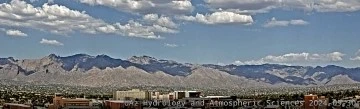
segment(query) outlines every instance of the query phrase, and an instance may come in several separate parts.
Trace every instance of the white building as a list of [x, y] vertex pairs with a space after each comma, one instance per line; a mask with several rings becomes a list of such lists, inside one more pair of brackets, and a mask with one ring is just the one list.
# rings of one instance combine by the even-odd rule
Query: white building
[[151, 97], [148, 91], [142, 91], [138, 89], [131, 89], [133, 90], [123, 91], [118, 91], [114, 92], [113, 97], [114, 100], [123, 100], [136, 99], [147, 100], [151, 98]]

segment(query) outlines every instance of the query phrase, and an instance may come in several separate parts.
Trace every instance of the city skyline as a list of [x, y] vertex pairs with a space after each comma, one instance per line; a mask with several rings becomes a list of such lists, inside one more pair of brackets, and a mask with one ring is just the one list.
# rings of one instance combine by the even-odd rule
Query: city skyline
[[337, 65], [347, 67], [359, 67], [360, 57], [360, 46], [357, 28], [359, 28], [360, 22], [356, 22], [360, 17], [360, 1], [355, 0], [339, 1], [315, 1], [311, 2], [304, 0], [296, 1], [266, 0], [248, 1], [226, 0], [225, 1], [207, 0], [192, 1], [188, 0], [179, 1], [175, 0], [157, 1], [152, 0], [136, 1], [77, 0], [5, 0], [0, 2], [0, 57], [14, 57], [19, 59], [40, 58], [53, 53], [62, 56], [68, 56], [81, 53], [92, 55], [104, 54], [116, 58], [126, 59], [135, 56], [147, 55], [161, 59], [169, 59], [184, 63], [213, 64], [236, 64], [241, 65], [248, 64], [253, 65], [269, 63], [276, 64], [314, 66]]

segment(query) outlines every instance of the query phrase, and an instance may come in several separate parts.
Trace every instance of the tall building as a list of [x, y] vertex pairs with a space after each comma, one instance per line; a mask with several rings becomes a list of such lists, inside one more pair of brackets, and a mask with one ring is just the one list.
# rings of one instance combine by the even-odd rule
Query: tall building
[[311, 94], [309, 95], [305, 95], [304, 98], [304, 108], [307, 109], [318, 109], [318, 107], [319, 107], [317, 103], [320, 103], [316, 101], [318, 100], [318, 96], [316, 95]]
[[123, 91], [115, 91], [113, 95], [113, 99], [116, 100], [132, 100], [136, 99], [145, 100], [149, 100], [151, 97], [150, 93], [147, 91], [142, 91], [138, 89], [131, 89], [133, 90]]

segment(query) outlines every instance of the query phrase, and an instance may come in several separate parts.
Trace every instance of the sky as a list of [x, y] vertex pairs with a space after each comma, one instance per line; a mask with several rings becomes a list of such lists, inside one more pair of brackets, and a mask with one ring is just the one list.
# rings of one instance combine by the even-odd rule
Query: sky
[[31, 59], [44, 57], [52, 53], [62, 56], [67, 56], [82, 53], [93, 55], [99, 55], [104, 54], [116, 58], [126, 59], [135, 56], [147, 55], [160, 59], [169, 59], [184, 63], [207, 64], [217, 64], [256, 65], [269, 63], [274, 64], [316, 66], [337, 65], [347, 67], [360, 67], [360, 0], [354, 0], [23, 0], [0, 0], [0, 57], [14, 57], [20, 59]]

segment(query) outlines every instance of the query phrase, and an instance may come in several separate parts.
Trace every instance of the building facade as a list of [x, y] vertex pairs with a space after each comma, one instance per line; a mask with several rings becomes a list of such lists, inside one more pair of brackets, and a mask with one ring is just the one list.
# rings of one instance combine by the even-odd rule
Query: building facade
[[53, 104], [49, 105], [49, 109], [57, 109], [61, 108], [62, 109], [99, 109], [99, 107], [97, 106], [92, 106], [91, 104], [91, 100], [82, 98], [72, 99], [67, 98], [63, 98], [62, 94], [55, 94], [55, 95], [53, 99]]
[[199, 98], [201, 94], [201, 92], [197, 91], [175, 91], [174, 94], [174, 98], [176, 99], [191, 98]]
[[133, 90], [123, 91], [118, 91], [114, 92], [113, 96], [113, 100], [132, 100], [136, 99], [145, 100], [149, 100], [151, 97], [150, 93], [147, 91], [142, 91], [138, 89], [131, 89]]
[[317, 109], [320, 107], [316, 104], [313, 104], [318, 101], [318, 96], [316, 95], [311, 94], [309, 95], [305, 95], [304, 98], [304, 108], [307, 109]]

